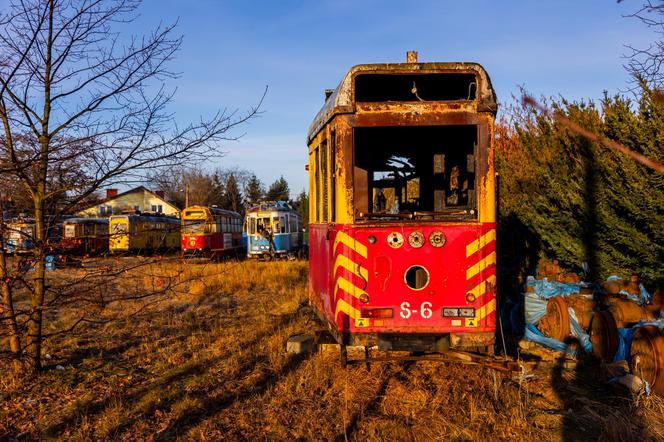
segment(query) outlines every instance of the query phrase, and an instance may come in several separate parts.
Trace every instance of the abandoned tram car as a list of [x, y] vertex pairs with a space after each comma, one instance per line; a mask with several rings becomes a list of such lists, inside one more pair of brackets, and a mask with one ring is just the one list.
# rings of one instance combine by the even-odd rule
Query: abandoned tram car
[[419, 63], [411, 52], [412, 62], [401, 64], [372, 64], [352, 67], [335, 91], [326, 91], [326, 101], [310, 127], [308, 135], [310, 202], [310, 302], [344, 351], [346, 345], [378, 346], [381, 350], [442, 351], [450, 347], [493, 350], [496, 316], [496, 243], [493, 127], [497, 107], [495, 94], [486, 71], [476, 63]]
[[70, 218], [63, 221], [63, 237], [59, 244], [60, 252], [69, 255], [97, 255], [106, 253], [109, 249], [109, 221], [105, 218]]
[[247, 258], [268, 258], [292, 257], [302, 252], [303, 242], [303, 227], [301, 217], [285, 200], [275, 202], [265, 202], [251, 208], [247, 211], [246, 218], [247, 240]]
[[182, 225], [181, 248], [183, 256], [197, 256], [215, 259], [223, 256], [240, 255], [243, 250], [242, 237], [242, 216], [236, 212], [213, 207], [199, 206], [189, 206], [182, 212]]
[[131, 214], [113, 215], [109, 217], [109, 252], [114, 253], [154, 253], [162, 251], [178, 250], [180, 245], [180, 222], [178, 218], [160, 215]]

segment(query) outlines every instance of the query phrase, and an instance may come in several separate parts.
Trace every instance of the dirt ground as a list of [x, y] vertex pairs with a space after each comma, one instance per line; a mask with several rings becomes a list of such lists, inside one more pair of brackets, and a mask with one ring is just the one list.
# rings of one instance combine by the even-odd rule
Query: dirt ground
[[[597, 375], [599, 367], [583, 365], [566, 369], [558, 363], [541, 363], [537, 369], [510, 376], [484, 367], [437, 362], [376, 362], [368, 369], [363, 362], [341, 369], [338, 346], [327, 345], [310, 354], [299, 356], [284, 352], [288, 336], [320, 327], [306, 310], [307, 263], [302, 261], [261, 263], [245, 261], [194, 265], [178, 276], [188, 278], [163, 297], [138, 300], [130, 305], [109, 305], [105, 309], [123, 313], [118, 320], [103, 324], [85, 324], [71, 334], [48, 340], [45, 350], [47, 370], [37, 377], [17, 378], [10, 375], [6, 366], [0, 366], [0, 438], [10, 440], [54, 439], [59, 440], [443, 440], [664, 440], [664, 401], [656, 397], [629, 397], [605, 386]], [[160, 284], [155, 272], [140, 279], [146, 284]], [[160, 264], [158, 270], [166, 273], [183, 264]], [[63, 312], [50, 322], [66, 323], [68, 312]], [[361, 359], [360, 349], [349, 352], [352, 358]]]

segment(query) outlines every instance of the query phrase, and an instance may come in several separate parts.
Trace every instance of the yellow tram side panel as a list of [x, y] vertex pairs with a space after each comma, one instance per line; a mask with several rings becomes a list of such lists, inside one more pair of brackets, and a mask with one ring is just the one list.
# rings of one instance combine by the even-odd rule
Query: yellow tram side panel
[[[352, 158], [346, 158], [347, 153], [339, 147], [343, 145], [339, 140], [352, 133], [352, 129], [344, 118], [336, 117], [323, 127], [309, 145], [309, 156], [308, 161], [310, 198], [309, 211], [309, 217], [310, 223], [332, 223], [349, 224], [353, 222], [352, 200], [353, 196], [352, 177]], [[327, 142], [327, 152], [325, 164], [320, 164], [327, 169], [326, 183], [323, 183], [324, 175], [318, 168], [316, 153], [320, 156], [323, 143]], [[333, 191], [328, 193], [327, 208], [328, 218], [324, 219], [322, 215], [324, 212], [322, 206], [323, 202], [322, 193], [324, 186]], [[333, 137], [336, 141], [336, 148], [332, 149], [332, 144]], [[335, 152], [334, 157], [330, 152]]]
[[125, 251], [129, 250], [130, 243], [129, 226], [129, 219], [126, 217], [111, 217], [109, 221], [109, 251]]
[[495, 164], [494, 160], [495, 156], [495, 144], [494, 140], [495, 132], [495, 118], [489, 113], [485, 113], [488, 123], [488, 134], [489, 140], [487, 146], [487, 170], [485, 175], [481, 176], [478, 185], [478, 200], [477, 200], [479, 215], [478, 221], [481, 223], [492, 223], [496, 222], [496, 204], [497, 206], [496, 193]]
[[109, 230], [110, 238], [109, 247], [110, 251], [150, 250], [157, 248], [179, 248], [180, 240], [179, 222], [174, 222], [168, 219], [151, 220], [143, 219], [132, 219], [129, 217], [111, 217], [109, 224]]

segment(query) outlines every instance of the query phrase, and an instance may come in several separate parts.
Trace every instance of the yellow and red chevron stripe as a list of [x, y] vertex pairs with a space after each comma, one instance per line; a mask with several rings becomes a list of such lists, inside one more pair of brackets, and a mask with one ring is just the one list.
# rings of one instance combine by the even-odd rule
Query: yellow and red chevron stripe
[[484, 319], [496, 310], [496, 300], [493, 294], [496, 283], [496, 253], [495, 249], [496, 233], [496, 229], [491, 229], [466, 246], [466, 255], [468, 266], [466, 273], [466, 280], [470, 288], [467, 293], [472, 293], [480, 305], [475, 312], [475, 317], [466, 319], [465, 324], [468, 327], [477, 327], [480, 321]]
[[[359, 303], [360, 296], [368, 294], [364, 291], [368, 278], [368, 270], [360, 264], [360, 260], [367, 257], [367, 247], [359, 241], [342, 231], [337, 231], [333, 245], [333, 249], [335, 258], [333, 272], [335, 279], [334, 295], [336, 304], [335, 309], [335, 319], [341, 311], [353, 319], [360, 317], [360, 310], [353, 305]], [[338, 247], [341, 243], [344, 247]]]
[[339, 244], [343, 244], [351, 250], [363, 257], [363, 258], [367, 258], [367, 247], [363, 244], [347, 234], [342, 231], [338, 231], [336, 234], [333, 246], [333, 250], [337, 253], [337, 247]]

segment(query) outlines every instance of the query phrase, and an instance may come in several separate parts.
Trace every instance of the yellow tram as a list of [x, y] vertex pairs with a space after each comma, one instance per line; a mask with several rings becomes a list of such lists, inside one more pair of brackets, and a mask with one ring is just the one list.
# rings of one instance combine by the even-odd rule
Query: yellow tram
[[178, 250], [180, 246], [180, 219], [173, 217], [150, 215], [140, 214], [142, 215], [114, 215], [109, 218], [109, 249], [111, 253], [126, 252], [139, 252], [152, 253], [158, 251]]

